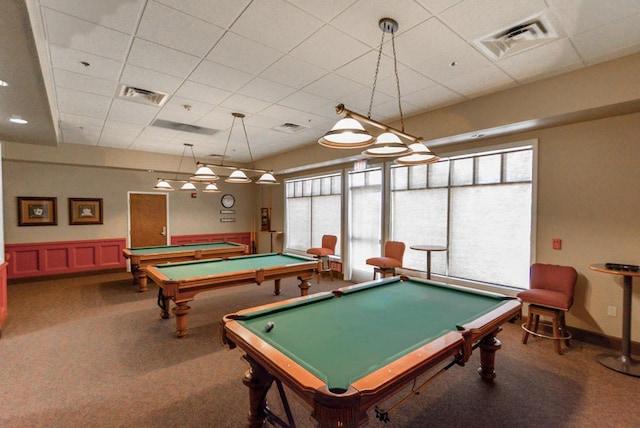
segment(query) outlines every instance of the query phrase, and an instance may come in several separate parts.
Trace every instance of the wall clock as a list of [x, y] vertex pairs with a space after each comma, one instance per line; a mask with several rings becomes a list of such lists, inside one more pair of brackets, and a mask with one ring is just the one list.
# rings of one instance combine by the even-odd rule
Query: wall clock
[[224, 194], [221, 199], [221, 203], [224, 208], [231, 208], [234, 206], [235, 202], [235, 198], [233, 195], [229, 194]]

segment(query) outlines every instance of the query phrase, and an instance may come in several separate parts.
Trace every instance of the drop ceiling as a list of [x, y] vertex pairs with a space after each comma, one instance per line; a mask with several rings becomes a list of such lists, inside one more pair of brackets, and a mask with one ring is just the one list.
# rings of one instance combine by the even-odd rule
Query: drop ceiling
[[[222, 154], [229, 140], [227, 159], [239, 162], [250, 161], [243, 132], [235, 128], [231, 134], [232, 112], [243, 112], [252, 154], [255, 160], [314, 143], [336, 122], [335, 106], [339, 103], [364, 114], [368, 111], [381, 32], [377, 20], [388, 16], [400, 23], [395, 38], [403, 113], [406, 117], [638, 52], [640, 48], [640, 0], [328, 0], [30, 0], [1, 3], [0, 79], [8, 81], [10, 86], [0, 87], [0, 139], [4, 141], [55, 146], [64, 143], [180, 155], [187, 142], [199, 158]], [[399, 119], [390, 37], [386, 36], [371, 116], [380, 121], [388, 122]], [[14, 125], [6, 119], [16, 114], [30, 121], [28, 125]], [[520, 24], [526, 29], [505, 37], [505, 32]], [[134, 88], [129, 97], [121, 96], [124, 87]], [[539, 37], [541, 26], [548, 31]], [[196, 128], [207, 132], [187, 132]]]

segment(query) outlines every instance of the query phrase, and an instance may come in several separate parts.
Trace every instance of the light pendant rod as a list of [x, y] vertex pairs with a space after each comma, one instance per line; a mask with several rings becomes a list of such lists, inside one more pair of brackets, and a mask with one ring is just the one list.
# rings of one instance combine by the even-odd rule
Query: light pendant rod
[[370, 125], [391, 133], [398, 135], [398, 136], [417, 143], [424, 143], [424, 139], [421, 137], [416, 137], [405, 132], [394, 128], [363, 115], [348, 109], [343, 104], [339, 104], [336, 108], [336, 113], [348, 115], [355, 119], [360, 120]]

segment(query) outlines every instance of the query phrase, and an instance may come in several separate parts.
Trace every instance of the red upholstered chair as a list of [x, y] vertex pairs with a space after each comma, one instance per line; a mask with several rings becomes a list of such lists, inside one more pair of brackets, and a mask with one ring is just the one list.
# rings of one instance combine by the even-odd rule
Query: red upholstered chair
[[320, 260], [322, 265], [322, 269], [317, 272], [317, 280], [319, 284], [321, 274], [324, 272], [328, 272], [332, 281], [333, 279], [332, 272], [330, 268], [328, 256], [335, 254], [335, 249], [337, 242], [337, 236], [333, 235], [323, 235], [321, 245], [321, 247], [311, 248], [307, 250], [307, 253], [312, 255]]
[[[530, 290], [521, 292], [517, 295], [523, 302], [529, 304], [527, 320], [522, 326], [523, 330], [522, 343], [526, 344], [530, 334], [554, 340], [556, 352], [562, 355], [561, 342], [565, 342], [569, 347], [571, 335], [566, 329], [565, 314], [572, 307], [575, 285], [577, 281], [577, 272], [573, 267], [536, 263], [531, 266], [530, 273]], [[537, 332], [540, 316], [550, 317], [552, 321], [553, 334], [549, 336]]]
[[383, 279], [388, 274], [395, 275], [395, 268], [402, 267], [404, 251], [405, 251], [405, 245], [403, 242], [395, 241], [386, 241], [384, 248], [384, 257], [376, 257], [367, 259], [366, 264], [374, 266], [374, 270], [373, 279], [375, 280], [378, 273]]

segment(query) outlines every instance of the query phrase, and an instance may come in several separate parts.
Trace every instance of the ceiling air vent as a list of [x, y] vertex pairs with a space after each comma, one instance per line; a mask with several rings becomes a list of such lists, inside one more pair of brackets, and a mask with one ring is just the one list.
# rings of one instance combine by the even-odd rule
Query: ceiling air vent
[[291, 123], [285, 123], [283, 124], [272, 128], [273, 130], [290, 134], [295, 134], [302, 131], [308, 129], [305, 127], [297, 124]]
[[150, 126], [154, 126], [184, 132], [186, 132], [204, 135], [213, 135], [219, 131], [215, 129], [201, 127], [193, 125], [182, 123], [159, 119], [154, 120]]
[[167, 94], [134, 87], [122, 84], [119, 89], [118, 96], [120, 98], [138, 102], [149, 105], [160, 106], [167, 100]]
[[560, 37], [549, 19], [545, 15], [541, 15], [513, 25], [494, 34], [475, 40], [475, 44], [488, 56], [494, 60], [498, 60], [522, 51], [530, 49], [547, 43]]

